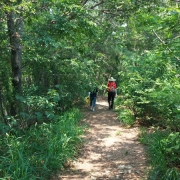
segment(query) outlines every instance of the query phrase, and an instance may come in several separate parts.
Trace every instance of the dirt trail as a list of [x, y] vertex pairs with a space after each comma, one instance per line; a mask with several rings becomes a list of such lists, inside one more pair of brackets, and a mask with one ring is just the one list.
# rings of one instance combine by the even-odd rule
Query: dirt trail
[[139, 143], [138, 139], [138, 135], [139, 131], [137, 127], [131, 128], [126, 128], [121, 125], [117, 118], [116, 113], [111, 110], [108, 110], [107, 102], [106, 98], [97, 98], [97, 109], [95, 112], [91, 112], [87, 107], [83, 109], [85, 116], [83, 121], [88, 125], [89, 129], [85, 138], [85, 142], [84, 146], [81, 151], [79, 156], [75, 162], [73, 162], [73, 166], [69, 169], [64, 172], [63, 175], [59, 175], [53, 179], [60, 180], [124, 180], [143, 180], [147, 179], [146, 176], [147, 168], [148, 170], [144, 147]]

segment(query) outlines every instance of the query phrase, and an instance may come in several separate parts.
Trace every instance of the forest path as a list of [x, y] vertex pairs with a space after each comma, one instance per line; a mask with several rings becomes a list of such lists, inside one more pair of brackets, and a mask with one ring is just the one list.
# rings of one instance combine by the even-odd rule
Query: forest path
[[89, 128], [84, 139], [84, 145], [80, 152], [79, 156], [77, 157], [76, 161], [73, 162], [73, 166], [68, 169], [60, 175], [53, 179], [60, 180], [139, 180], [143, 180], [147, 179], [146, 174], [148, 169], [146, 156], [145, 155], [145, 149], [143, 145], [139, 143], [138, 138], [138, 134], [139, 132], [138, 127], [126, 128], [122, 126], [117, 118], [117, 114], [111, 110], [108, 110], [107, 98], [105, 97], [102, 98], [98, 97], [97, 100], [97, 108], [95, 112], [91, 112], [88, 107], [83, 108], [84, 117], [83, 122], [87, 124]]

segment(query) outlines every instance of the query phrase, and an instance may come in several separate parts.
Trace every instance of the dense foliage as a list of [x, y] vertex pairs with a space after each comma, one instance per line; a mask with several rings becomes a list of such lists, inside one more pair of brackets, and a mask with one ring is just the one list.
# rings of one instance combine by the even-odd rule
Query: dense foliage
[[[0, 176], [16, 179], [23, 177], [28, 177], [31, 173], [35, 177], [39, 171], [32, 169], [32, 164], [36, 164], [36, 160], [28, 158], [28, 154], [34, 151], [30, 141], [38, 135], [34, 143], [38, 144], [41, 140], [40, 136], [44, 133], [53, 136], [52, 127], [61, 129], [61, 125], [68, 127], [70, 116], [63, 121], [59, 121], [59, 113], [65, 113], [69, 110], [76, 114], [72, 108], [82, 102], [88, 91], [92, 86], [99, 86], [101, 95], [106, 93], [106, 87], [107, 79], [111, 76], [117, 79], [118, 91], [118, 97], [116, 101], [117, 112], [121, 121], [131, 126], [135, 123], [139, 123], [148, 127], [158, 127], [161, 139], [157, 141], [156, 133], [145, 137], [150, 140], [148, 146], [152, 144], [158, 145], [160, 140], [162, 149], [161, 154], [165, 160], [165, 165], [160, 173], [155, 172], [159, 164], [152, 159], [152, 166], [155, 167], [151, 174], [154, 179], [163, 179], [165, 174], [170, 179], [178, 179], [179, 174], [178, 167], [178, 152], [180, 148], [177, 143], [179, 142], [180, 121], [179, 74], [180, 59], [179, 55], [180, 43], [180, 18], [179, 1], [173, 0], [126, 0], [122, 1], [114, 0], [81, 0], [1, 0], [0, 5], [0, 48], [1, 52], [0, 73], [0, 125], [1, 147], [5, 147], [5, 151], [1, 151]], [[50, 172], [58, 164], [51, 164], [53, 160], [45, 160], [45, 154], [41, 160], [37, 159], [37, 168], [41, 163], [45, 163], [44, 170]], [[69, 131], [63, 130], [59, 135], [55, 134], [54, 139], [61, 137], [73, 139], [73, 135], [65, 137]], [[63, 161], [65, 156], [70, 157], [74, 155], [74, 148], [72, 153], [65, 150], [63, 156], [56, 154]], [[28, 169], [15, 169], [19, 166], [16, 162], [28, 165]], [[43, 140], [41, 150], [45, 150], [43, 145], [51, 140]], [[11, 147], [16, 154], [12, 160]], [[29, 143], [29, 151], [25, 153]], [[150, 147], [150, 152], [155, 151]], [[26, 132], [27, 136], [21, 132]]]

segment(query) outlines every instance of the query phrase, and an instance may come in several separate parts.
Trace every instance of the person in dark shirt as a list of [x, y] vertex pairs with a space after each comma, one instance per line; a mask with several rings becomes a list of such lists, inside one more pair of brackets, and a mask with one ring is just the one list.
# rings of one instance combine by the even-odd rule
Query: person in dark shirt
[[95, 87], [94, 89], [89, 92], [90, 100], [90, 109], [91, 111], [95, 111], [96, 106], [96, 102], [98, 93], [98, 89]]

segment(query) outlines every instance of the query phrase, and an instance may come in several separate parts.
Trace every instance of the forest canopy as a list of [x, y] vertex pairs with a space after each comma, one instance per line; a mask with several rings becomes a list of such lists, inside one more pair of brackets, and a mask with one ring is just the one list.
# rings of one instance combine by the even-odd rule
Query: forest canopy
[[[148, 126], [160, 126], [161, 128], [168, 129], [173, 132], [179, 132], [180, 128], [180, 97], [179, 99], [180, 81], [180, 0], [151, 0], [147, 1], [141, 0], [98, 0], [94, 1], [90, 0], [1, 0], [0, 5], [0, 50], [1, 54], [0, 59], [0, 130], [2, 138], [10, 132], [15, 134], [20, 131], [29, 129], [31, 126], [54, 122], [59, 118], [59, 114], [68, 112], [79, 104], [84, 102], [84, 98], [91, 87], [92, 86], [98, 86], [100, 90], [100, 95], [106, 95], [106, 87], [108, 78], [112, 76], [117, 79], [118, 91], [117, 106], [119, 115], [122, 121], [131, 125], [137, 121]], [[180, 160], [175, 158], [171, 164], [177, 166]], [[175, 150], [180, 150], [180, 146], [176, 146]], [[177, 133], [175, 138], [180, 139]], [[180, 155], [177, 151], [173, 153]]]

